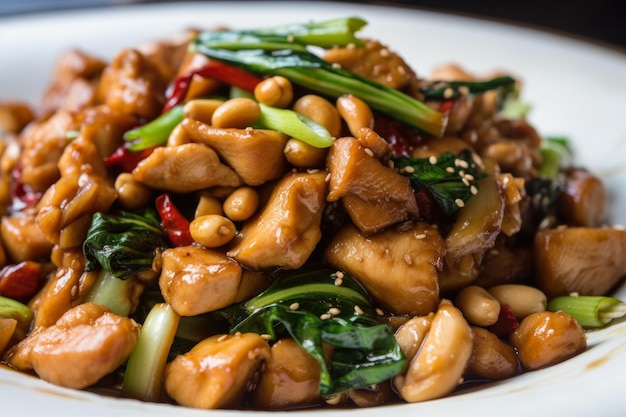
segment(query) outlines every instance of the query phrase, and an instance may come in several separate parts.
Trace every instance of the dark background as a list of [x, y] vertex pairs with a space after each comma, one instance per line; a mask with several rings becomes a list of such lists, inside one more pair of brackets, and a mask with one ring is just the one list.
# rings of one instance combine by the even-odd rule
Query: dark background
[[[622, 9], [626, 3], [622, 0], [503, 0], [396, 0], [394, 1], [347, 1], [359, 4], [368, 3], [414, 7], [476, 17], [482, 17], [546, 30], [597, 42], [626, 51], [626, 14]], [[6, 17], [50, 10], [62, 10], [80, 7], [93, 7], [112, 6], [121, 7], [125, 4], [137, 3], [164, 2], [164, 0], [0, 0], [0, 17]]]

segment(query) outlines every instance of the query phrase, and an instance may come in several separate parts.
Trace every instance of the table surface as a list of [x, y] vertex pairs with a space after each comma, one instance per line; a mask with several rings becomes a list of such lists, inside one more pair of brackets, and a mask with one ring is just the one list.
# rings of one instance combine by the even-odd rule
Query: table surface
[[[626, 15], [621, 11], [623, 0], [570, 0], [566, 2], [555, 0], [526, 0], [522, 1], [482, 0], [412, 0], [372, 1], [354, 0], [353, 3], [368, 3], [414, 7], [491, 19], [534, 27], [581, 38], [626, 51], [626, 31], [623, 26]], [[122, 7], [127, 4], [167, 2], [172, 0], [6, 0], [0, 0], [0, 17], [4, 17], [55, 10], [65, 10], [74, 8], [99, 7]]]

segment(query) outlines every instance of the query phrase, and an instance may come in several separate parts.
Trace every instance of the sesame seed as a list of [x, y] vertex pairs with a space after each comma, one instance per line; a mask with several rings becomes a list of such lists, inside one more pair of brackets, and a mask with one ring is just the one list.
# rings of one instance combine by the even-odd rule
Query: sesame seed
[[345, 275], [344, 274], [342, 271], [336, 271], [335, 274], [336, 277], [341, 279], [344, 278]]
[[470, 187], [470, 191], [472, 195], [476, 195], [478, 192], [478, 190], [476, 186], [472, 185]]
[[341, 64], [337, 63], [333, 63], [332, 66], [333, 68], [337, 69], [341, 69], [342, 65], [341, 67]]
[[326, 175], [325, 180], [325, 182], [330, 182], [331, 178], [331, 174], [330, 172]]
[[79, 289], [77, 285], [73, 285], [71, 289], [71, 297], [74, 298], [78, 295], [79, 291]]
[[351, 42], [352, 43], [348, 43], [346, 46], [347, 49], [356, 49], [356, 47], [355, 43]]
[[265, 340], [271, 340], [272, 338], [272, 336], [268, 334], [261, 334], [261, 338], [263, 338]]
[[473, 175], [469, 174], [465, 174], [464, 178], [465, 177], [468, 181], [474, 181], [475, 179], [475, 177]]
[[414, 167], [410, 166], [407, 166], [402, 169], [407, 173], [414, 173], [415, 171]]
[[446, 172], [451, 173], [451, 174], [455, 172], [455, 169], [452, 167], [447, 167], [446, 170]]
[[337, 315], [339, 315], [341, 312], [339, 308], [334, 307], [329, 309], [329, 313], [334, 316]]
[[456, 159], [455, 162], [456, 165], [460, 167], [465, 169], [469, 168], [469, 164], [467, 161], [459, 159]]
[[359, 255], [357, 255], [353, 258], [358, 262], [362, 262], [363, 260], [363, 258]]
[[343, 282], [343, 279], [341, 278], [337, 278], [336, 280], [335, 278], [334, 285], [337, 286], [342, 286]]
[[380, 56], [383, 57], [388, 57], [390, 54], [389, 50], [385, 48], [382, 48], [379, 52]]
[[384, 250], [384, 254], [388, 256], [390, 255], [390, 250], [389, 248], [385, 248]]
[[384, 315], [384, 313], [380, 308], [376, 308], [375, 311], [377, 315], [382, 316]]
[[400, 65], [398, 65], [397, 70], [399, 74], [404, 75], [406, 74], [406, 70], [404, 66]]
[[405, 253], [403, 257], [404, 260], [407, 265], [412, 265], [412, 259], [410, 255], [411, 254]]
[[429, 157], [429, 163], [433, 165], [437, 164], [438, 160], [439, 159], [435, 156], [433, 155]]
[[239, 331], [238, 331], [234, 334], [235, 337], [239, 337], [243, 334]]
[[470, 183], [465, 176], [464, 178], [463, 176], [462, 181], [464, 184], [464, 185], [469, 187], [470, 185]]
[[224, 334], [217, 338], [217, 342], [221, 342], [227, 339], [228, 337], [228, 335]]
[[458, 197], [455, 201], [455, 204], [459, 207], [464, 207], [465, 204], [463, 200], [459, 198]]
[[365, 314], [364, 313], [364, 312], [360, 306], [356, 305], [355, 304], [354, 309], [355, 313], [359, 315]]
[[331, 314], [327, 313], [323, 313], [325, 314], [320, 315], [320, 319], [322, 320], [326, 320], [331, 318], [332, 317]]
[[443, 94], [444, 98], [449, 98], [453, 97], [454, 93], [454, 90], [451, 88], [446, 88]]
[[318, 173], [321, 170], [317, 169], [307, 169], [307, 173], [312, 174]]
[[295, 310], [299, 309], [300, 306], [298, 302], [295, 302], [293, 303], [289, 306], [290, 311], [291, 310]]
[[467, 95], [470, 92], [469, 87], [465, 86], [460, 86], [458, 89], [460, 93]]
[[364, 150], [370, 157], [374, 157], [374, 152], [369, 148], [365, 148]]
[[464, 170], [459, 170], [458, 175], [462, 177], [464, 177], [466, 174]]
[[415, 239], [421, 240], [426, 238], [427, 237], [426, 234], [422, 233], [421, 234], [417, 234], [413, 237], [415, 237]]

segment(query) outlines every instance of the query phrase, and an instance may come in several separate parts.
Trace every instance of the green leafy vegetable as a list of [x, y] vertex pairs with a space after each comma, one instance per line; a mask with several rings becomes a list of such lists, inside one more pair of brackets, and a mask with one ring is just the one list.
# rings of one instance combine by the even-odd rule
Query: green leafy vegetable
[[[323, 95], [335, 98], [345, 94], [352, 94], [362, 99], [372, 108], [393, 118], [434, 136], [439, 136], [443, 133], [447, 120], [446, 116], [423, 103], [401, 92], [339, 68], [336, 68], [307, 49], [309, 45], [324, 47], [328, 45], [328, 40], [319, 41], [314, 37], [303, 37], [304, 41], [300, 43], [296, 34], [285, 31], [208, 31], [200, 34], [193, 42], [192, 49], [207, 56], [212, 59], [222, 61], [259, 75], [280, 75], [299, 85], [317, 92]], [[333, 44], [346, 45], [346, 37], [343, 33]], [[331, 32], [324, 34], [324, 39], [328, 39]]]
[[[326, 396], [353, 389], [362, 388], [384, 381], [402, 372], [406, 364], [406, 360], [396, 341], [391, 326], [377, 323], [377, 317], [364, 291], [353, 278], [344, 273], [341, 286], [334, 278], [332, 271], [324, 268], [305, 268], [301, 270], [283, 272], [266, 291], [248, 301], [219, 311], [232, 325], [231, 332], [253, 332], [270, 335], [274, 339], [288, 334], [321, 364], [319, 393]], [[331, 363], [326, 363], [322, 344], [332, 345], [334, 349]]]
[[153, 209], [146, 209], [137, 213], [122, 211], [117, 214], [95, 213], [82, 248], [86, 258], [86, 270], [91, 271], [102, 267], [116, 278], [125, 279], [137, 273], [151, 268], [156, 249], [167, 246], [164, 232], [160, 225], [159, 217]]
[[437, 158], [416, 158], [400, 156], [393, 159], [396, 167], [400, 169], [401, 173], [409, 178], [413, 187], [417, 190], [425, 188], [430, 192], [441, 209], [448, 215], [452, 214], [469, 201], [472, 196], [479, 191], [477, 180], [483, 178], [486, 174], [480, 172], [470, 150], [466, 149], [456, 155], [448, 151], [443, 153]]
[[606, 296], [562, 296], [552, 299], [548, 304], [547, 309], [550, 311], [562, 311], [574, 317], [581, 326], [586, 329], [590, 329], [604, 327], [612, 321], [626, 316], [626, 304], [618, 299]]
[[503, 97], [515, 93], [516, 80], [509, 76], [500, 76], [488, 80], [480, 81], [432, 81], [428, 86], [420, 89], [426, 100], [445, 100], [457, 98], [464, 94], [481, 94], [491, 90], [499, 90]]
[[93, 285], [85, 297], [85, 302], [90, 302], [105, 306], [114, 313], [120, 316], [128, 316], [135, 304], [134, 296], [135, 284], [133, 277], [125, 279], [119, 279], [103, 268], [99, 273], [97, 278]]
[[540, 176], [544, 178], [554, 179], [556, 177], [563, 167], [571, 164], [572, 152], [567, 139], [558, 137], [553, 138], [544, 138], [541, 143], [539, 149], [543, 159], [539, 172]]

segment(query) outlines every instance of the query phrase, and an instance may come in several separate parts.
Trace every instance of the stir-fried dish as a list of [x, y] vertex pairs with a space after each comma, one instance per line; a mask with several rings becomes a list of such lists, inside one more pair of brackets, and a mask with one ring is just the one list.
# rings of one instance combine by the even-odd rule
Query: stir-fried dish
[[574, 163], [567, 139], [543, 137], [528, 120], [520, 80], [508, 74], [475, 75], [456, 65], [441, 66], [428, 76], [419, 75], [389, 44], [355, 35], [367, 23], [358, 17], [253, 30], [191, 30], [173, 38], [121, 50], [110, 62], [76, 49], [61, 55], [40, 102], [0, 101], [0, 356], [4, 365], [61, 386], [189, 407], [282, 410], [316, 406], [361, 407], [436, 399], [478, 383], [505, 379], [566, 360], [587, 348], [586, 332], [624, 316], [625, 304], [609, 295], [626, 274], [626, 231], [607, 220], [608, 193], [599, 177]]

